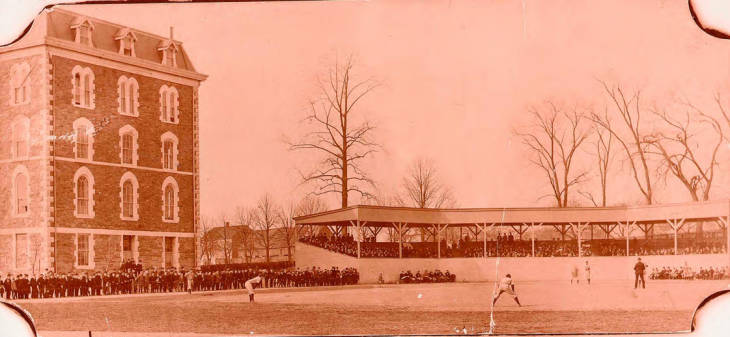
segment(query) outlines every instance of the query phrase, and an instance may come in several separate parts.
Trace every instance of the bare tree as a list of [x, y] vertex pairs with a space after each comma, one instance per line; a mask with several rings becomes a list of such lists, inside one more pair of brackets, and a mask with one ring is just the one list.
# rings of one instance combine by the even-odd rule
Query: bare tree
[[278, 219], [281, 225], [281, 234], [283, 238], [287, 245], [288, 261], [292, 261], [293, 256], [292, 251], [296, 243], [297, 239], [297, 231], [295, 222], [293, 218], [297, 215], [297, 209], [292, 202], [287, 207], [280, 209], [277, 214]]
[[547, 102], [548, 112], [543, 114], [535, 107], [528, 109], [535, 120], [531, 130], [527, 132], [514, 132], [521, 137], [523, 142], [532, 152], [532, 157], [530, 161], [544, 173], [551, 187], [551, 193], [547, 195], [554, 198], [557, 207], [569, 207], [569, 193], [571, 187], [583, 181], [587, 175], [587, 170], [581, 170], [576, 173], [573, 172], [573, 161], [578, 150], [589, 136], [583, 125], [584, 116], [575, 108], [569, 111], [558, 107], [551, 102]]
[[217, 245], [215, 239], [212, 234], [211, 230], [213, 226], [209, 217], [203, 217], [199, 223], [199, 228], [198, 232], [199, 238], [200, 258], [205, 258], [205, 259], [209, 265], [212, 262], [215, 254], [216, 246]]
[[270, 262], [270, 251], [273, 245], [274, 239], [274, 230], [276, 226], [277, 215], [279, 211], [273, 201], [269, 194], [266, 194], [260, 198], [253, 213], [254, 218], [253, 221], [256, 238], [261, 245], [265, 250], [266, 262]]
[[369, 205], [377, 206], [400, 207], [406, 207], [406, 203], [403, 198], [399, 193], [395, 192], [386, 192], [379, 188], [378, 188], [374, 194], [366, 200], [365, 199], [364, 204]]
[[327, 80], [317, 80], [322, 94], [321, 98], [310, 102], [310, 110], [304, 120], [314, 125], [314, 129], [308, 133], [298, 142], [288, 142], [290, 150], [310, 150], [323, 156], [317, 168], [307, 173], [300, 172], [303, 183], [313, 183], [318, 186], [311, 194], [319, 195], [335, 193], [340, 194], [342, 208], [349, 206], [348, 197], [350, 192], [359, 193], [361, 197], [369, 197], [370, 193], [367, 188], [375, 185], [362, 168], [361, 163], [376, 151], [377, 145], [372, 139], [371, 134], [375, 126], [366, 121], [357, 124], [355, 120], [357, 103], [376, 87], [376, 83], [370, 79], [359, 81], [354, 80], [352, 59], [348, 58], [343, 66], [337, 63], [329, 72]]
[[[654, 200], [653, 194], [651, 173], [649, 167], [647, 155], [642, 142], [643, 134], [641, 130], [641, 122], [640, 91], [638, 90], [628, 97], [620, 86], [610, 87], [605, 82], [601, 81], [604, 90], [616, 108], [615, 110], [619, 117], [621, 128], [611, 125], [608, 111], [606, 110], [603, 116], [596, 113], [591, 114], [591, 118], [593, 122], [611, 134], [621, 146], [625, 153], [627, 161], [630, 165], [632, 176], [638, 188], [642, 194], [647, 204], [652, 204]], [[625, 129], [626, 132], [621, 132], [620, 129]]]
[[[598, 168], [599, 174], [601, 194], [601, 199], [597, 200], [590, 192], [579, 192], [592, 202], [591, 203], [596, 207], [606, 207], [607, 203], [608, 172], [613, 158], [612, 154], [613, 134], [595, 125], [594, 126], [594, 133], [596, 137], [592, 144], [595, 148], [595, 152], [596, 164]], [[605, 122], [610, 128], [610, 121], [606, 118]]]
[[423, 208], [432, 208], [453, 207], [456, 202], [450, 188], [441, 183], [434, 164], [431, 160], [424, 158], [419, 158], [413, 162], [406, 176], [404, 177], [402, 185], [410, 202], [414, 207]]
[[[695, 113], [686, 112], [681, 120], [665, 110], [654, 109], [654, 113], [663, 123], [664, 130], [660, 130], [644, 137], [644, 142], [650, 146], [648, 153], [655, 155], [660, 158], [658, 169], [661, 176], [665, 177], [671, 173], [686, 189], [693, 201], [709, 201], [711, 188], [715, 177], [715, 169], [719, 166], [717, 156], [725, 138], [720, 121], [690, 103], [685, 104], [692, 109]], [[717, 139], [712, 146], [702, 146], [705, 142], [698, 141], [695, 136], [699, 133], [706, 135], [711, 134], [704, 130], [696, 130], [698, 122], [704, 125], [708, 125]], [[703, 223], [699, 222], [696, 227], [698, 236], [702, 236], [703, 228]], [[703, 164], [703, 153], [698, 152], [706, 150], [704, 157], [708, 157]], [[721, 102], [716, 100], [721, 112], [723, 110]]]
[[228, 216], [222, 213], [219, 217], [219, 223], [223, 223], [223, 228], [220, 235], [219, 246], [222, 250], [225, 264], [230, 264], [232, 259], [234, 230], [230, 228], [230, 222]]
[[[327, 211], [329, 208], [326, 204], [320, 197], [312, 195], [307, 195], [298, 202], [296, 209], [296, 216], [302, 216], [307, 215], [314, 214]], [[311, 236], [315, 235], [313, 226], [303, 226], [300, 233], [298, 233], [298, 236]]]
[[245, 262], [250, 263], [253, 257], [255, 250], [255, 235], [253, 229], [254, 217], [253, 210], [250, 210], [243, 207], [237, 207], [235, 213], [236, 221], [238, 225], [236, 231], [240, 239], [240, 247], [243, 252]]

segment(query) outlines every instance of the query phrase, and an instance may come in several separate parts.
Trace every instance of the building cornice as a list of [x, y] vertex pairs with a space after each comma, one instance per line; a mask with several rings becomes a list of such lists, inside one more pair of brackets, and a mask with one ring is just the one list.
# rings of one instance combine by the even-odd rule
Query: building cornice
[[132, 57], [108, 51], [82, 45], [73, 42], [67, 41], [57, 38], [47, 36], [44, 43], [49, 46], [77, 53], [101, 58], [109, 61], [113, 61], [125, 65], [135, 67], [142, 68], [156, 72], [183, 78], [200, 82], [207, 79], [207, 75], [183, 69], [166, 66], [150, 61]]

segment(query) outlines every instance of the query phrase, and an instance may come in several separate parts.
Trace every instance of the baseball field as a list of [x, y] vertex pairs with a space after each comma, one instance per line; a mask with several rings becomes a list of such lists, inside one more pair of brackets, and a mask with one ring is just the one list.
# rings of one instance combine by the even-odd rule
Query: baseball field
[[[258, 289], [255, 303], [249, 303], [247, 294], [243, 291], [232, 291], [186, 294], [129, 295], [83, 298], [32, 300], [20, 303], [32, 314], [43, 336], [88, 336], [88, 330], [95, 336], [161, 332], [171, 335], [194, 333], [199, 334], [247, 335], [400, 334], [464, 334], [487, 332], [490, 320], [493, 283], [448, 283], [441, 284], [370, 285], [285, 289]], [[689, 330], [693, 312], [702, 299], [716, 291], [728, 288], [728, 281], [649, 281], [646, 289], [633, 289], [633, 283], [622, 281], [605, 281], [577, 285], [566, 282], [520, 282], [516, 279], [516, 291], [523, 306], [518, 308], [510, 296], [502, 296], [493, 309], [494, 333], [504, 334], [534, 332], [553, 333], [612, 332], [665, 332]]]

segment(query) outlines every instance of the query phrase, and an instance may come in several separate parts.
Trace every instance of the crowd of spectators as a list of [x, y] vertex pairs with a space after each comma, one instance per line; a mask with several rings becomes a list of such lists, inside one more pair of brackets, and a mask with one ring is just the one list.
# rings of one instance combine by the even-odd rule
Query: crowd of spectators
[[[448, 242], [442, 239], [439, 247], [436, 242], [404, 242], [402, 246], [402, 257], [407, 258], [434, 258], [440, 255], [442, 258], [457, 257], [484, 257], [484, 241], [471, 241], [467, 235], [461, 240]], [[528, 257], [533, 256], [533, 240], [524, 240], [516, 238], [511, 234], [500, 235], [494, 240], [487, 240], [486, 247], [487, 257]], [[302, 242], [351, 256], [357, 256], [357, 243], [351, 235], [339, 236], [329, 236], [321, 235], [299, 238]], [[534, 257], [569, 257], [578, 256], [578, 247], [576, 239], [562, 241], [556, 238], [551, 240], [534, 240]], [[620, 239], [583, 240], [581, 247], [583, 256], [626, 256], [626, 242]], [[671, 255], [675, 254], [673, 240], [649, 240], [633, 238], [630, 242], [630, 255]], [[399, 244], [395, 242], [375, 242], [372, 237], [360, 244], [360, 256], [364, 258], [399, 258]], [[684, 241], [678, 248], [678, 254], [718, 254], [725, 253], [725, 243], [721, 240], [708, 240], [690, 243]]]
[[122, 270], [108, 272], [64, 273], [45, 272], [39, 275], [17, 274], [8, 274], [4, 277], [0, 276], [0, 296], [9, 299], [51, 298], [66, 297], [156, 293], [192, 291], [206, 291], [242, 289], [246, 280], [258, 276], [262, 277], [261, 286], [266, 288], [281, 287], [306, 287], [357, 284], [359, 280], [358, 270], [351, 268], [340, 269], [336, 267], [325, 269], [314, 267], [310, 269], [291, 268], [287, 269], [222, 268], [207, 268], [211, 270], [162, 268], [143, 269], [141, 265], [124, 263]]
[[435, 283], [454, 282], [456, 278], [456, 274], [451, 274], [447, 269], [443, 274], [440, 270], [436, 269], [435, 271], [424, 270], [424, 272], [417, 271], [413, 275], [410, 270], [404, 272], [402, 271], [399, 276], [399, 283]]
[[730, 278], [727, 267], [701, 267], [697, 270], [685, 265], [682, 267], [671, 267], [667, 266], [661, 267], [654, 267], [649, 277], [655, 280], [679, 279], [688, 280], [717, 280]]

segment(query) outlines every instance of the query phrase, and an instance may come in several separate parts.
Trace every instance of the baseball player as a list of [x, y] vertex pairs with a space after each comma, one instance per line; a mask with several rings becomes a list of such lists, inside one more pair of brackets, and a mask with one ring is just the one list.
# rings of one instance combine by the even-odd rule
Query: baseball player
[[499, 283], [498, 293], [494, 296], [492, 305], [495, 306], [496, 302], [502, 293], [506, 293], [512, 296], [515, 302], [521, 307], [521, 305], [515, 292], [515, 288], [510, 274], [506, 274], [506, 275]]
[[253, 278], [246, 281], [244, 285], [248, 292], [250, 302], [254, 302], [254, 285], [259, 284], [260, 284], [262, 280], [261, 276], [257, 276]]

